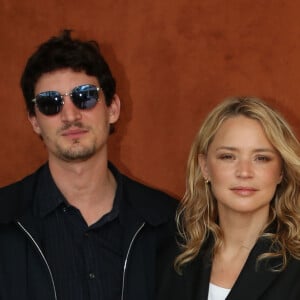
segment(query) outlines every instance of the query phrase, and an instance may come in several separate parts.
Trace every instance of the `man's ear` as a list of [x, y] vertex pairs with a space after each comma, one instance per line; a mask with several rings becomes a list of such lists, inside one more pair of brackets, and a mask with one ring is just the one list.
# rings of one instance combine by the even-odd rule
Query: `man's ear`
[[120, 113], [120, 109], [121, 105], [119, 96], [116, 94], [115, 94], [112, 99], [112, 101], [109, 107], [108, 106], [109, 116], [109, 123], [111, 124], [115, 123], [119, 119]]
[[30, 122], [35, 133], [38, 133], [36, 134], [41, 135], [41, 130], [39, 124], [35, 115], [29, 115], [28, 113], [28, 119]]

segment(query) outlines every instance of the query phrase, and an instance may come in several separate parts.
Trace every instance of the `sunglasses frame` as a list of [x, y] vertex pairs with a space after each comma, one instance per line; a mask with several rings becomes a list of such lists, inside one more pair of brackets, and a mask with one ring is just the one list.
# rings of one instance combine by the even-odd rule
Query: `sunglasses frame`
[[[72, 102], [78, 109], [85, 110], [93, 108], [98, 102], [99, 100], [99, 92], [103, 89], [92, 84], [83, 84], [77, 86], [73, 88], [70, 92], [62, 94], [60, 92], [52, 90], [42, 92], [36, 95], [32, 100], [32, 101], [37, 107], [41, 113], [47, 116], [53, 116], [61, 112], [62, 109], [64, 104], [64, 98], [65, 96], [69, 96]], [[95, 103], [89, 107], [80, 107], [79, 105], [83, 103], [90, 101], [88, 100], [81, 100], [81, 102], [74, 101], [73, 94], [77, 94], [80, 96], [81, 92], [89, 92], [91, 88], [92, 90], [93, 88], [93, 92], [97, 92], [97, 95]], [[51, 113], [47, 113], [45, 109], [43, 109], [42, 105], [41, 107], [42, 103], [39, 103], [39, 99], [42, 99], [43, 97], [46, 98], [52, 102], [56, 104], [56, 109], [55, 111]], [[48, 93], [48, 94], [52, 93], [57, 95], [55, 96], [46, 96], [44, 95]], [[78, 89], [86, 87], [87, 89], [80, 92]]]

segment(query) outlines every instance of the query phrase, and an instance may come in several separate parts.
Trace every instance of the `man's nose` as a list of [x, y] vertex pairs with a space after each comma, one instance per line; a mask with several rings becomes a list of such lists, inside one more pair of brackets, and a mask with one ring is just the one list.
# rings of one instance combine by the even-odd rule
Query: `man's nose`
[[64, 94], [66, 95], [63, 95], [63, 99], [64, 103], [62, 109], [60, 113], [62, 121], [65, 122], [73, 122], [81, 119], [82, 115], [81, 114], [81, 110], [74, 105], [71, 98], [68, 94]]

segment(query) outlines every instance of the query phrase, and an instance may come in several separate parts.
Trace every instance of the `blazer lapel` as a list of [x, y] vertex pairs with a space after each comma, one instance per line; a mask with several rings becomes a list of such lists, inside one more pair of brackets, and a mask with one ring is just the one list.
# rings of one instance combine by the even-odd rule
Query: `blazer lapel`
[[226, 299], [227, 300], [232, 300], [241, 299], [241, 295], [243, 300], [253, 300], [260, 299], [265, 290], [267, 289], [280, 273], [280, 272], [269, 271], [271, 270], [269, 269], [280, 264], [281, 260], [277, 259], [264, 260], [257, 265], [257, 257], [261, 254], [270, 251], [270, 242], [262, 239], [257, 242], [257, 243], [252, 250], [238, 278]]
[[187, 267], [187, 271], [185, 275], [185, 300], [195, 300], [193, 299], [202, 300], [207, 300], [210, 277], [211, 271], [211, 249], [205, 247], [205, 249], [202, 249], [196, 259], [191, 262]]

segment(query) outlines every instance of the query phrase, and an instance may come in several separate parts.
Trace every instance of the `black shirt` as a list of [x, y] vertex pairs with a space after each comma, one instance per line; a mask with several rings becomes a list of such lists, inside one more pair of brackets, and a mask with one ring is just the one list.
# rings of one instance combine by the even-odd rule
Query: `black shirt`
[[50, 173], [49, 168], [45, 168], [42, 177], [41, 183], [38, 188], [37, 200], [34, 206], [35, 214], [40, 218], [39, 231], [41, 247], [52, 271], [57, 292], [58, 300], [107, 300], [120, 299], [122, 280], [122, 267], [123, 263], [122, 250], [122, 243], [123, 229], [120, 223], [120, 203], [122, 184], [117, 173], [114, 175], [117, 182], [117, 189], [112, 210], [91, 226], [87, 225], [79, 210], [68, 204], [66, 200], [56, 186]]

